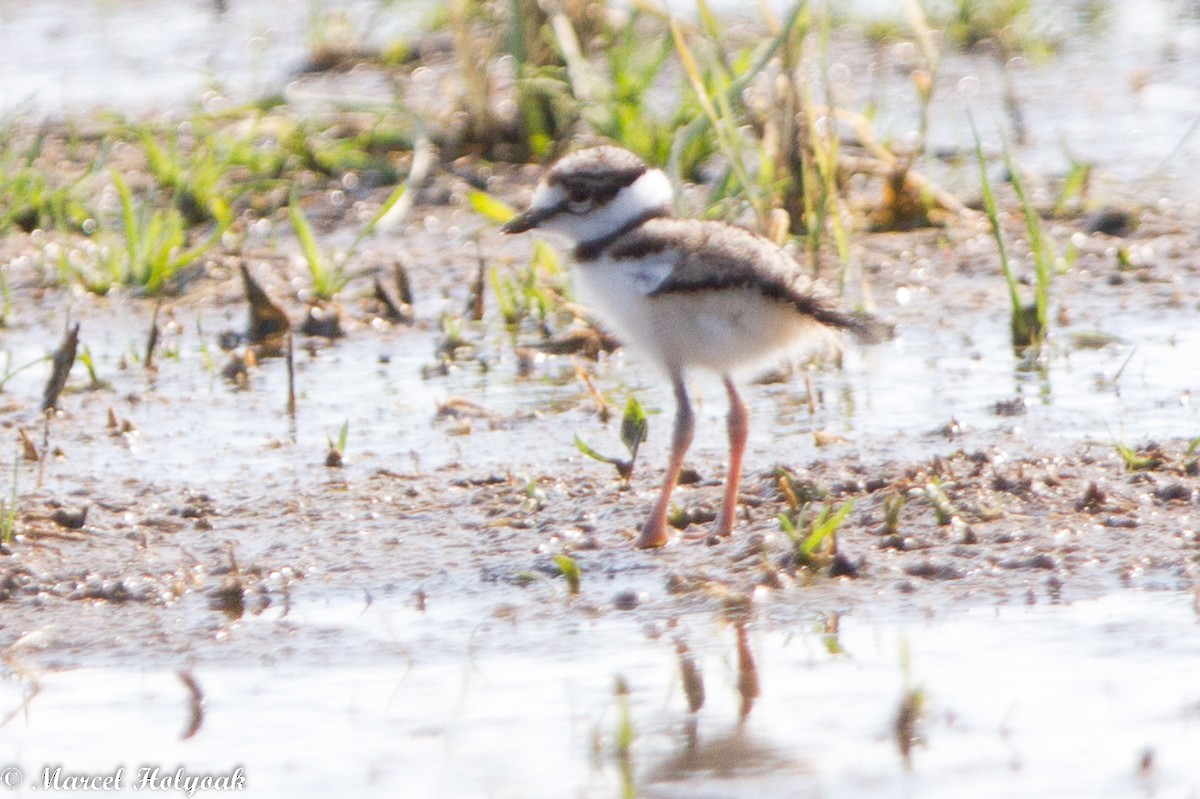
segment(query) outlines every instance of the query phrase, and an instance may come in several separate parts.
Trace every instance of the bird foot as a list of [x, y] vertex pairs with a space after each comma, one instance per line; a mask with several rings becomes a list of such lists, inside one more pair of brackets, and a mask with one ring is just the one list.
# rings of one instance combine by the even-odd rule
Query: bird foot
[[736, 522], [736, 516], [734, 512], [723, 507], [715, 522], [710, 529], [709, 535], [723, 538], [731, 536]]
[[660, 548], [664, 546], [670, 541], [665, 528], [665, 524], [656, 524], [652, 522], [648, 522], [641, 527], [639, 536], [634, 546], [639, 549], [649, 549]]
[[732, 525], [720, 524], [716, 524], [709, 530], [709, 535], [724, 538], [732, 536]]

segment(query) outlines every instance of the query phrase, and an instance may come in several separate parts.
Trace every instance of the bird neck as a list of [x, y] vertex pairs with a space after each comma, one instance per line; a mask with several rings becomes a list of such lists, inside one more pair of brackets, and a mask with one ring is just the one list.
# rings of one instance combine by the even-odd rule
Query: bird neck
[[593, 260], [597, 258], [613, 243], [623, 236], [641, 226], [651, 219], [670, 216], [670, 211], [665, 205], [655, 208], [650, 208], [631, 218], [620, 226], [600, 236], [577, 243], [574, 252], [575, 260], [581, 262]]

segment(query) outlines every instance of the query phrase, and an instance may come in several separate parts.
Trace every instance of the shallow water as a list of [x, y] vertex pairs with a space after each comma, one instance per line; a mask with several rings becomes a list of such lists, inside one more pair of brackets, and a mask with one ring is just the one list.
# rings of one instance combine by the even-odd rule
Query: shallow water
[[127, 113], [179, 110], [203, 101], [206, 106], [225, 96], [242, 103], [280, 92], [310, 55], [314, 44], [324, 40], [336, 45], [347, 39], [380, 45], [419, 28], [422, 13], [412, 11], [415, 4], [425, 9], [429, 4], [393, 3], [390, 14], [378, 0], [353, 0], [349, 2], [309, 2], [305, 0], [273, 0], [269, 3], [219, 0], [110, 2], [103, 0], [8, 0], [0, 8], [0, 48], [7, 54], [0, 66], [0, 118], [16, 112], [38, 116], [106, 109]]
[[[983, 54], [968, 59], [945, 52], [931, 114], [930, 146], [932, 150], [969, 151], [972, 145], [970, 112], [986, 146], [999, 149], [1001, 130], [1015, 147], [1019, 165], [1040, 174], [1065, 174], [1072, 160], [1096, 164], [1102, 176], [1124, 181], [1158, 180], [1180, 176], [1180, 170], [1194, 169], [1200, 157], [1200, 142], [1195, 126], [1200, 116], [1200, 17], [1194, 4], [1157, 0], [1116, 0], [1096, 3], [1038, 3], [1033, 26], [1039, 37], [1056, 48], [1050, 56], [1019, 55], [1006, 64], [1022, 128], [1018, 132], [1010, 109], [1003, 110], [1004, 73], [996, 56]], [[881, 129], [900, 138], [917, 125], [911, 87], [879, 76], [885, 101]], [[865, 0], [857, 6], [884, 16], [902, 17], [898, 5]], [[1172, 189], [1197, 200], [1194, 180], [1177, 180]], [[845, 78], [844, 91], [853, 92], [859, 76], [843, 67], [835, 72]], [[911, 45], [901, 45], [892, 56], [899, 63], [912, 56]]]
[[[420, 379], [420, 369], [432, 362], [436, 336], [424, 330], [362, 330], [313, 355], [297, 354], [298, 415], [293, 421], [285, 414], [286, 374], [282, 360], [265, 361], [253, 369], [248, 389], [236, 389], [216, 373], [228, 357], [210, 344], [221, 323], [200, 313], [198, 323], [181, 313], [176, 333], [166, 339], [179, 358], [160, 357], [157, 372], [150, 377], [138, 366], [119, 368], [119, 360], [141, 350], [148, 321], [127, 313], [104, 314], [105, 321], [83, 319], [83, 339], [96, 357], [98, 372], [113, 388], [68, 401], [70, 428], [94, 429], [92, 436], [59, 438], [66, 459], [46, 470], [45, 489], [54, 493], [93, 489], [96, 476], [108, 475], [200, 490], [225, 484], [256, 485], [263, 475], [300, 481], [363, 480], [378, 471], [428, 473], [449, 464], [465, 463], [472, 475], [516, 473], [527, 478], [556, 473], [568, 460], [581, 460], [571, 441], [575, 433], [603, 452], [621, 452], [617, 430], [596, 420], [589, 395], [566, 358], [542, 367], [549, 376], [564, 370], [568, 380], [517, 380], [511, 358], [500, 357], [486, 374], [469, 362], [442, 378]], [[748, 469], [753, 474], [778, 463], [801, 464], [824, 456], [812, 446], [814, 429], [840, 434], [848, 440], [832, 448], [834, 456], [854, 452], [886, 458], [921, 458], [962, 448], [1043, 449], [1089, 439], [1108, 451], [1115, 440], [1129, 445], [1193, 435], [1200, 425], [1192, 395], [1198, 375], [1181, 364], [1200, 363], [1200, 337], [1182, 332], [1187, 320], [1164, 315], [1119, 345], [1052, 354], [1044, 372], [1022, 372], [1008, 348], [1004, 325], [978, 325], [970, 342], [958, 331], [905, 330], [897, 340], [872, 347], [847, 346], [843, 371], [817, 371], [812, 382], [823, 398], [814, 416], [807, 407], [805, 386], [799, 374], [782, 384], [750, 385], [745, 392], [753, 411]], [[621, 354], [597, 365], [596, 384], [618, 406], [635, 394], [652, 414], [643, 461], [653, 467], [664, 461], [673, 402], [661, 376], [635, 356]], [[714, 471], [723, 458], [725, 397], [716, 379], [698, 375], [693, 384], [700, 409], [692, 461]], [[18, 366], [43, 356], [50, 348], [45, 329], [8, 330], [2, 347]], [[438, 419], [438, 406], [454, 397], [467, 397], [492, 416], [469, 420], [470, 433], [456, 435], [457, 420]], [[4, 390], [10, 398], [38, 398], [50, 371], [47, 362], [12, 377]], [[350, 425], [345, 469], [329, 470], [321, 464], [344, 422]], [[136, 427], [131, 435], [115, 436], [106, 428], [109, 409]], [[1023, 416], [997, 416], [994, 404], [1018, 398], [1026, 404]], [[42, 429], [32, 402], [24, 426], [32, 432]], [[71, 385], [85, 384], [79, 364]], [[1125, 365], [1117, 387], [1109, 381]], [[598, 476], [608, 467], [590, 464]], [[23, 491], [33, 478], [21, 477]]]
[[[945, 443], [934, 432], [952, 425], [959, 433], [1014, 442], [1091, 439], [1104, 442], [1192, 436], [1200, 425], [1192, 395], [1197, 388], [1200, 341], [1194, 331], [1196, 297], [1188, 293], [1174, 308], [1121, 310], [1103, 296], [1076, 301], [1074, 331], [1095, 330], [1113, 338], [1097, 349], [1075, 348], [1067, 336], [1058, 336], [1045, 362], [1032, 369], [1008, 353], [1004, 295], [996, 290], [981, 318], [942, 320], [941, 297], [927, 290], [945, 264], [920, 271], [881, 305], [906, 304], [916, 314], [893, 341], [866, 348], [848, 346], [843, 371], [817, 374], [815, 384], [825, 400], [814, 419], [806, 410], [802, 380], [749, 390], [755, 416], [751, 444], [760, 459], [791, 436], [807, 451], [807, 433], [816, 428], [844, 434], [862, 447], [889, 440], [918, 456]], [[142, 433], [129, 465], [187, 480], [192, 469], [221, 476], [319, 460], [324, 442], [349, 420], [352, 445], [367, 448], [382, 465], [416, 457], [431, 469], [469, 453], [475, 463], [536, 463], [545, 442], [523, 422], [475, 423], [473, 435], [446, 445], [445, 427], [430, 423], [438, 402], [464, 395], [506, 419], [529, 408], [550, 417], [587, 399], [579, 383], [517, 382], [511, 358], [486, 375], [466, 366], [446, 378], [423, 381], [416, 377], [433, 359], [434, 333], [427, 331], [360, 332], [314, 358], [300, 357], [301, 416], [294, 424], [274, 413], [286, 391], [281, 362], [263, 364], [248, 391], [234, 394], [202, 364], [211, 341], [194, 332], [230, 327], [228, 318], [181, 320], [178, 362], [163, 365], [155, 384], [132, 385], [146, 401], [133, 411]], [[379, 44], [419, 23], [421, 3], [230, 3], [222, 14], [213, 3], [72, 3], [11, 1], [0, 8], [0, 111], [75, 112], [99, 105], [138, 112], [190, 103], [210, 80], [232, 96], [247, 98], [281, 89], [306, 57], [313, 37], [345, 30]], [[1022, 164], [1051, 174], [1065, 169], [1064, 145], [1082, 159], [1097, 161], [1102, 173], [1130, 182], [1151, 176], [1178, 208], [1195, 198], [1191, 167], [1200, 163], [1200, 136], [1186, 136], [1196, 108], [1186, 97], [1200, 84], [1200, 22], [1185, 7], [1164, 1], [1105, 3], [1100, 23], [1065, 42], [1063, 51], [1048, 62], [1010, 64], [1031, 136], [1017, 152]], [[999, 71], [991, 57], [946, 54], [943, 79], [948, 88], [936, 96], [932, 146], [962, 149], [969, 140], [966, 111], [973, 108], [986, 141], [1007, 123], [980, 115], [982, 108], [999, 108]], [[885, 69], [864, 82], [834, 52], [830, 72], [836, 85], [843, 75], [848, 102], [869, 83], [880, 104], [879, 134], [901, 137], [914, 122], [911, 86]], [[631, 356], [600, 367], [601, 388], [619, 398], [633, 391], [651, 409], [663, 410], [651, 426], [666, 427], [672, 399], [658, 375]], [[178, 389], [210, 398], [207, 433], [229, 456], [198, 465], [196, 455], [209, 452], [165, 398]], [[132, 323], [85, 331], [103, 370], [143, 345], [144, 328]], [[700, 378], [698, 450], [721, 451], [724, 402], [718, 382]], [[6, 333], [2, 348], [17, 367], [45, 354], [50, 346], [39, 331]], [[7, 391], [37, 395], [48, 372], [38, 367], [9, 381]], [[606, 434], [580, 414], [560, 420], [589, 439]], [[1042, 21], [1050, 29], [1080, 30], [1060, 9]], [[997, 416], [997, 403], [1018, 401], [1024, 414]], [[948, 180], [975, 173], [971, 164], [950, 168]], [[665, 436], [652, 436], [650, 457], [660, 457]], [[494, 331], [483, 334], [499, 359], [502, 344]], [[361, 405], [343, 389], [351, 384], [369, 399]], [[1195, 209], [1183, 214], [1184, 224], [1195, 224]], [[434, 320], [439, 309], [425, 307], [422, 316]], [[553, 377], [571, 369], [550, 365]], [[557, 451], [571, 453], [569, 439]], [[1169, 156], [1170, 169], [1156, 169]]]
[[[28, 780], [39, 780], [43, 766], [62, 765], [64, 772], [109, 773], [123, 765], [131, 776], [144, 764], [197, 773], [227, 773], [240, 765], [252, 795], [367, 796], [386, 787], [408, 796], [593, 797], [621, 795], [623, 778], [613, 747], [621, 715], [612, 688], [618, 675], [627, 681], [633, 782], [640, 796], [960, 797], [968, 784], [971, 796], [1199, 796], [1200, 690], [1192, 677], [1200, 650], [1194, 595], [1170, 593], [1124, 593], [1066, 606], [1015, 606], [918, 616], [841, 615], [833, 653], [818, 610], [766, 606], [770, 623], [751, 624], [749, 640], [762, 694], [740, 723], [734, 631], [707, 615], [683, 616], [672, 630], [647, 635], [632, 615], [593, 616], [545, 584], [526, 591], [545, 594], [540, 603], [479, 607], [431, 605], [419, 612], [410, 600], [304, 602], [250, 622], [342, 631], [337, 652], [301, 652], [272, 666], [198, 665], [191, 670], [204, 696], [203, 717], [194, 737], [179, 739], [190, 723], [188, 691], [170, 670], [99, 667], [40, 673], [40, 691], [0, 733]], [[905, 769], [892, 734], [901, 695], [910, 686], [924, 690], [927, 709], [910, 770]], [[707, 702], [694, 717], [687, 712], [673, 641], [686, 641], [705, 681]], [[0, 686], [0, 705], [16, 708], [28, 684], [13, 679]], [[358, 653], [382, 646], [395, 653], [363, 661]]]
[[[91, 394], [71, 415], [103, 432], [109, 407], [136, 426], [136, 433], [110, 442], [105, 435], [69, 448], [67, 464], [49, 471], [50, 477], [106, 473], [183, 484], [253, 480], [258, 473], [318, 475], [329, 442], [349, 423], [347, 479], [376, 471], [430, 471], [452, 463], [544, 475], [557, 462], [577, 457], [571, 435], [578, 434], [601, 451], [620, 452], [617, 430], [596, 420], [589, 394], [568, 358], [551, 358], [539, 365], [537, 379], [520, 379], [504, 334], [483, 327], [471, 332], [491, 366], [465, 360], [444, 377], [421, 378], [421, 369], [432, 364], [439, 333], [424, 328], [358, 329], [334, 344], [296, 353], [297, 418], [285, 414], [287, 383], [282, 359], [265, 360], [252, 370], [248, 387], [238, 390], [219, 375], [229, 356], [212, 345], [216, 332], [241, 325], [241, 312], [179, 311], [164, 339], [155, 374], [132, 365], [144, 347], [152, 308], [102, 300], [92, 312], [75, 312], [101, 377], [113, 388]], [[844, 436], [837, 450], [919, 458], [961, 447], [1020, 447], [1094, 441], [1102, 446], [1191, 437], [1200, 426], [1200, 412], [1192, 400], [1200, 375], [1187, 365], [1200, 363], [1200, 340], [1189, 307], [1156, 314], [1110, 313], [1103, 322], [1113, 342], [1098, 348], [1072, 348], [1067, 331], [1060, 331], [1043, 364], [1030, 369], [1009, 348], [1007, 322], [1001, 319], [927, 327], [903, 324], [896, 339], [877, 345], [846, 344], [841, 370], [828, 367], [811, 375], [822, 402], [810, 412], [802, 371], [781, 382], [745, 388], [753, 415], [750, 469], [816, 457], [811, 432], [819, 430]], [[595, 365], [596, 385], [618, 408], [633, 394], [651, 411], [646, 461], [657, 464], [664, 457], [674, 400], [660, 374], [634, 354], [620, 353]], [[719, 461], [724, 449], [725, 394], [716, 378], [700, 374], [692, 381], [699, 417], [694, 457]], [[0, 346], [12, 369], [31, 363], [53, 349], [55, 323], [14, 326]], [[10, 377], [4, 391], [13, 398], [38, 398], [51, 370], [46, 361]], [[457, 397], [467, 398], [486, 414], [463, 422], [438, 418], [438, 407]], [[180, 406], [179, 398], [199, 399], [202, 426]], [[997, 413], [997, 403], [1015, 403], [1021, 414]], [[83, 366], [77, 365], [71, 386], [85, 385]], [[41, 427], [32, 406], [25, 425]]]
[[[419, 32], [432, 4], [422, 0], [275, 0], [271, 3], [152, 0], [117, 2], [58, 0], [9, 0], [0, 7], [0, 118], [15, 113], [43, 115], [71, 114], [104, 108], [135, 114], [250, 100], [289, 89], [297, 96], [340, 102], [347, 100], [346, 88], [326, 89], [318, 76], [312, 97], [298, 71], [320, 44], [382, 46]], [[1037, 15], [1037, 31], [1059, 49], [1046, 61], [1020, 56], [1007, 65], [1025, 134], [1019, 137], [1003, 107], [1003, 71], [993, 56], [943, 52], [939, 85], [931, 110], [930, 151], [970, 152], [970, 112], [988, 148], [998, 148], [1000, 131], [1017, 144], [1019, 163], [1042, 174], [1064, 174], [1073, 159], [1098, 165], [1101, 179], [1172, 181], [1174, 194], [1200, 200], [1193, 181], [1180, 178], [1200, 163], [1200, 135], [1195, 135], [1200, 97], [1200, 16], [1191, 4], [1162, 0], [1117, 0], [1076, 8], [1074, 4], [1045, 4]], [[912, 59], [911, 45], [899, 45], [861, 64], [832, 51], [828, 71], [841, 102], [851, 109], [872, 105], [877, 134], [882, 140], [910, 138], [918, 123], [918, 106], [904, 67]], [[349, 75], [350, 94], [370, 102], [392, 103], [394, 90], [388, 82]], [[860, 0], [845, 12], [850, 19], [900, 15], [894, 4]], [[743, 10], [737, 3], [727, 3], [726, 10]]]

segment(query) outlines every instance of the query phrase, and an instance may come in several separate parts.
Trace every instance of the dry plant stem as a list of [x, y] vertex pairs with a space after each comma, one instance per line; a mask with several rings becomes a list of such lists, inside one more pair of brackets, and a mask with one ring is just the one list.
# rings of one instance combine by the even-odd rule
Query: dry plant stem
[[296, 417], [296, 400], [295, 383], [294, 360], [294, 343], [290, 330], [287, 335], [286, 344], [287, 399], [287, 412], [290, 419], [294, 422]]
[[244, 293], [249, 306], [249, 321], [247, 337], [251, 344], [259, 344], [269, 342], [276, 342], [290, 331], [290, 323], [287, 316], [270, 298], [265, 291], [251, 275], [246, 265], [242, 262], [239, 266], [243, 281]]
[[817, 396], [811, 372], [806, 370], [804, 376], [807, 404], [810, 415], [815, 415], [817, 411]]
[[43, 432], [41, 446], [40, 457], [38, 463], [38, 473], [37, 486], [39, 490], [43, 489], [47, 462], [50, 451], [49, 443], [51, 431], [51, 421], [55, 415], [55, 411], [51, 409], [42, 412], [43, 422]]
[[692, 441], [694, 432], [694, 415], [682, 375], [676, 371], [672, 376], [673, 385], [677, 406], [670, 458], [665, 479], [656, 505], [650, 516], [642, 527], [636, 545], [639, 549], [663, 547], [668, 541], [666, 523], [671, 495], [682, 468], [684, 457]]
[[477, 238], [475, 242], [478, 266], [465, 309], [465, 316], [472, 321], [482, 321], [484, 314], [484, 296], [486, 283], [487, 265]]
[[490, 96], [493, 88], [487, 76], [487, 48], [485, 39], [473, 34], [469, 20], [471, 4], [465, 0], [455, 0], [450, 9], [451, 27], [455, 41], [455, 52], [459, 59], [459, 67], [465, 78], [463, 82], [464, 102], [472, 128], [471, 134], [474, 141], [483, 141], [495, 125], [491, 109]]
[[[844, 109], [834, 109], [831, 114], [852, 124], [859, 142], [873, 157], [861, 158], [844, 155], [839, 155], [839, 162], [854, 172], [864, 174], [891, 175], [899, 168], [906, 168], [897, 156], [877, 141], [871, 130], [869, 121], [861, 114]], [[907, 169], [907, 176], [916, 188], [928, 194], [943, 208], [955, 214], [961, 214], [968, 210], [960, 200], [932, 182], [922, 174], [912, 169]], [[828, 106], [814, 105], [811, 111], [816, 117], [826, 116], [831, 113]]]
[[154, 360], [156, 348], [160, 335], [160, 329], [158, 321], [162, 303], [161, 298], [156, 303], [154, 310], [150, 329], [148, 335], [145, 355], [144, 360], [144, 368], [148, 371], [155, 371]]
[[23, 664], [16, 656], [17, 650], [38, 635], [39, 630], [23, 635], [3, 653], [3, 661], [13, 672], [29, 681], [29, 689], [23, 697], [21, 702], [2, 718], [0, 718], [0, 728], [5, 726], [16, 717], [26, 712], [34, 698], [40, 693], [41, 687], [37, 674]]
[[190, 670], [182, 670], [177, 673], [179, 678], [189, 693], [188, 712], [188, 720], [184, 730], [180, 736], [180, 740], [186, 740], [193, 737], [199, 730], [203, 722], [204, 695], [198, 683]]
[[913, 187], [932, 198], [940, 207], [951, 213], [969, 217], [973, 212], [952, 194], [932, 182], [921, 173], [914, 169], [908, 168], [893, 155], [886, 159], [839, 155], [839, 165], [852, 173], [875, 175], [890, 179], [900, 169], [906, 170], [906, 178]]
[[59, 396], [64, 388], [70, 371], [75, 362], [78, 347], [80, 326], [78, 322], [70, 325], [59, 348], [54, 354], [52, 359], [53, 367], [51, 376], [45, 388], [41, 408], [43, 412], [56, 409]]
[[607, 402], [597, 387], [590, 373], [576, 360], [574, 364], [577, 375], [587, 388], [596, 406], [596, 412], [598, 417], [603, 423], [607, 423], [610, 416], [610, 410]]
[[732, 379], [728, 375], [723, 378], [729, 401], [729, 407], [727, 419], [730, 450], [730, 459], [722, 507], [714, 533], [719, 536], [727, 536], [731, 534], [735, 519], [738, 495], [745, 445], [748, 437], [749, 413], [747, 406], [740, 396]]
[[30, 462], [36, 462], [40, 460], [40, 454], [37, 446], [30, 436], [27, 430], [23, 428], [18, 428], [18, 436], [25, 461]]

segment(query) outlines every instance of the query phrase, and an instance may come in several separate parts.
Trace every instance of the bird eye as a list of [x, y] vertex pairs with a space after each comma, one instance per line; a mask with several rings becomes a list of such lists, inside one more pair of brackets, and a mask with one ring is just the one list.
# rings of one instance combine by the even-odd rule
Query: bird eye
[[590, 198], [586, 197], [576, 199], [574, 198], [568, 200], [567, 205], [568, 210], [574, 214], [581, 214], [588, 211], [592, 206]]

